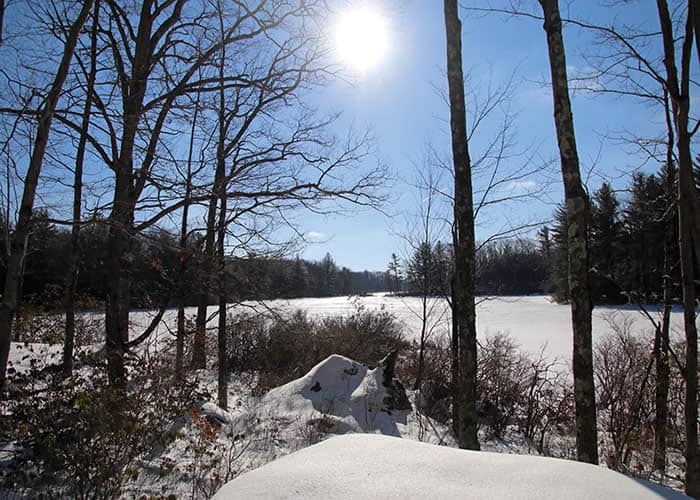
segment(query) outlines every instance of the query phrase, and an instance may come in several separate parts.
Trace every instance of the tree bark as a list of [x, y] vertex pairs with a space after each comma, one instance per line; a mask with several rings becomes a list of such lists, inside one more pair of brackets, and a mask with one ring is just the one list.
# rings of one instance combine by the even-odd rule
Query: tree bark
[[664, 173], [665, 195], [668, 204], [664, 239], [663, 312], [661, 325], [657, 326], [654, 347], [654, 352], [656, 375], [654, 432], [655, 430], [654, 455], [654, 470], [658, 471], [662, 477], [665, 473], [666, 459], [666, 437], [668, 422], [668, 399], [670, 383], [669, 353], [670, 345], [670, 314], [674, 303], [672, 271], [678, 256], [673, 254], [673, 243], [675, 236], [674, 225], [678, 224], [676, 205], [676, 190], [675, 171], [673, 155], [674, 141], [673, 124], [671, 119], [667, 91], [665, 97], [668, 138], [666, 164]]
[[67, 76], [78, 39], [92, 7], [92, 0], [85, 0], [79, 13], [69, 30], [61, 60], [47, 97], [45, 106], [39, 117], [38, 126], [30, 161], [24, 181], [24, 187], [15, 232], [11, 244], [11, 253], [8, 260], [2, 299], [0, 306], [0, 386], [4, 385], [11, 342], [12, 326], [19, 299], [18, 291], [22, 264], [26, 250], [26, 243], [29, 233], [34, 202], [37, 187], [50, 132], [54, 112], [64, 83]]
[[454, 175], [454, 208], [453, 241], [455, 256], [455, 266], [453, 296], [453, 313], [455, 332], [459, 347], [459, 368], [458, 435], [460, 448], [478, 450], [477, 385], [477, 354], [475, 308], [475, 250], [471, 166], [467, 142], [466, 111], [462, 64], [461, 23], [458, 13], [458, 2], [454, 0], [444, 0], [446, 36], [451, 135]]
[[86, 97], [81, 120], [81, 130], [76, 152], [76, 158], [74, 176], [72, 223], [69, 249], [69, 259], [65, 277], [64, 298], [65, 324], [63, 358], [63, 374], [67, 377], [72, 375], [75, 334], [75, 298], [77, 285], [80, 254], [80, 239], [83, 167], [88, 133], [90, 122], [92, 99], [96, 77], [97, 51], [97, 34], [99, 18], [99, 0], [94, 2], [93, 23], [91, 31], [90, 66], [86, 88]]
[[199, 110], [199, 94], [197, 94], [192, 122], [186, 173], [184, 201], [181, 223], [181, 227], [179, 244], [180, 254], [180, 264], [178, 272], [178, 301], [175, 368], [175, 376], [177, 380], [181, 380], [184, 375], [184, 345], [186, 333], [185, 330], [185, 305], [186, 289], [184, 281], [189, 256], [187, 250], [189, 208], [192, 188], [192, 162], [194, 147], [195, 132]]
[[[226, 259], [225, 250], [227, 210], [226, 183], [222, 176], [215, 192], [220, 202], [219, 220], [217, 230], [218, 245], [217, 252], [218, 259], [217, 263], [219, 307], [217, 345], [218, 349], [218, 406], [224, 410], [228, 410], [228, 376], [226, 295]], [[224, 34], [224, 26], [222, 1], [218, 0], [218, 10], [220, 34], [222, 40], [221, 57], [219, 67], [219, 138], [217, 152], [217, 173], [225, 174], [225, 163], [226, 159], [225, 146], [227, 129], [225, 92], [224, 88], [224, 75], [226, 60], [226, 48], [223, 42]]]
[[218, 229], [218, 265], [217, 265], [219, 277], [218, 281], [219, 297], [218, 332], [217, 338], [218, 356], [218, 385], [217, 389], [218, 401], [218, 406], [224, 410], [228, 410], [228, 365], [227, 332], [226, 269], [225, 247], [226, 229], [226, 216], [227, 212], [226, 201], [226, 196], [222, 193], [221, 200], [220, 217]]
[[688, 129], [690, 109], [690, 61], [692, 54], [694, 23], [694, 1], [689, 1], [682, 48], [680, 78], [676, 64], [675, 43], [672, 20], [666, 0], [657, 0], [657, 6], [664, 47], [664, 63], [667, 75], [665, 83], [671, 100], [676, 137], [678, 168], [678, 208], [680, 253], [686, 344], [685, 374], [686, 386], [685, 416], [686, 444], [685, 456], [686, 462], [686, 493], [692, 497], [700, 497], [700, 463], [698, 449], [698, 413], [697, 328], [695, 322], [696, 298], [694, 280], [694, 249], [697, 254], [700, 243], [700, 231], [698, 227], [697, 192], [694, 181], [692, 157], [690, 148], [691, 134]]
[[552, 82], [554, 113], [567, 208], [569, 281], [574, 342], [573, 358], [574, 389], [576, 412], [576, 440], [578, 461], [598, 464], [595, 393], [593, 371], [592, 336], [592, 304], [589, 281], [588, 221], [589, 201], [581, 181], [571, 106], [569, 97], [567, 71], [561, 19], [557, 0], [539, 0], [544, 14], [544, 30], [546, 31]]

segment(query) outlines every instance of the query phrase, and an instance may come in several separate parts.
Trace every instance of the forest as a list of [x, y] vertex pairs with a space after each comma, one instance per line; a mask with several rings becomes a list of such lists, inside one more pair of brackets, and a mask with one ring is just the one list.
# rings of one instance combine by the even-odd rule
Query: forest
[[[384, 291], [386, 287], [384, 273], [367, 271], [355, 272], [337, 265], [329, 253], [320, 261], [309, 261], [297, 257], [251, 254], [238, 257], [226, 257], [226, 301], [233, 304], [241, 301], [270, 299], [363, 294]], [[145, 232], [134, 240], [130, 249], [135, 261], [131, 268], [131, 308], [177, 307], [178, 287], [187, 286], [182, 290], [184, 305], [197, 306], [196, 284], [205, 280], [204, 258], [194, 243], [188, 247], [187, 268], [182, 277], [178, 277], [182, 255], [175, 236], [164, 230]], [[23, 302], [48, 311], [60, 311], [64, 306], [62, 300], [65, 296], [65, 264], [70, 258], [70, 233], [48, 222], [45, 214], [34, 215], [20, 287]], [[107, 272], [104, 265], [108, 252], [106, 222], [98, 222], [82, 228], [78, 242], [82, 257], [77, 264], [75, 294], [83, 305], [81, 309], [103, 307], [107, 296]], [[0, 263], [0, 276], [5, 276], [6, 260]], [[213, 292], [207, 301], [211, 306], [217, 302]]]
[[[242, 479], [324, 440], [332, 451], [339, 434], [374, 433], [467, 450], [514, 451], [595, 465], [630, 496], [639, 488], [700, 498], [700, 448], [698, 441], [697, 273], [700, 268], [700, 188], [695, 149], [700, 117], [695, 110], [700, 54], [700, 9], [690, 0], [572, 2], [560, 8], [558, 0], [436, 3], [344, 0], [0, 0], [0, 496], [106, 498], [234, 497]], [[315, 491], [341, 492], [342, 473]], [[457, 481], [454, 490], [469, 498], [469, 485]], [[547, 488], [528, 467], [533, 488]], [[548, 343], [569, 347], [550, 356]], [[519, 484], [499, 483], [517, 497]], [[474, 455], [483, 468], [487, 454]]]

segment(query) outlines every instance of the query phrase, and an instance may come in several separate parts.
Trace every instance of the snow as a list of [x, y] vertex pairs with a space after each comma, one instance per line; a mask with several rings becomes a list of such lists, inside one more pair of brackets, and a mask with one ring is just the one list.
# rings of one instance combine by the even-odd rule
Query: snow
[[595, 466], [576, 462], [549, 458], [466, 451], [379, 435], [353, 434], [334, 437], [242, 475], [225, 485], [213, 498], [219, 500], [238, 498], [307, 498], [330, 499], [366, 498], [394, 498], [547, 499], [654, 499], [665, 498], [674, 499], [689, 498], [680, 493]]
[[[568, 305], [554, 303], [549, 296], [515, 296], [511, 297], [479, 297], [477, 307], [477, 327], [479, 339], [500, 332], [509, 333], [523, 351], [536, 354], [544, 348], [548, 359], [558, 359], [566, 365], [570, 364], [572, 348], [571, 310]], [[392, 316], [403, 326], [407, 339], [418, 339], [421, 329], [421, 299], [417, 297], [400, 297], [379, 293], [366, 296], [343, 296], [323, 298], [280, 299], [261, 302], [247, 302], [241, 305], [229, 306], [229, 313], [240, 311], [257, 312], [266, 316], [272, 309], [281, 314], [303, 309], [311, 318], [321, 318], [339, 315], [349, 315], [361, 309], [372, 311], [384, 311]], [[593, 333], [594, 341], [612, 330], [611, 323], [627, 326], [632, 333], [640, 334], [653, 331], [653, 325], [636, 306], [595, 306], [593, 313]], [[433, 327], [432, 339], [449, 335], [449, 308], [446, 301], [440, 298], [430, 298], [429, 309], [433, 313], [430, 322]], [[176, 310], [168, 310], [150, 341], [151, 348], [157, 348], [157, 338], [167, 346], [172, 344], [172, 333], [176, 328]], [[133, 311], [131, 315], [130, 335], [135, 338], [147, 327], [154, 315], [154, 311]], [[680, 335], [683, 330], [682, 310], [675, 307], [670, 317], [672, 335]], [[209, 326], [215, 329], [217, 307], [211, 305], [208, 310]], [[650, 315], [660, 322], [662, 310], [659, 306], [646, 306]], [[186, 310], [188, 317], [194, 317], [197, 308], [191, 307]], [[102, 314], [85, 314], [93, 320], [101, 319]]]
[[[572, 345], [571, 311], [568, 305], [553, 303], [549, 296], [479, 297], [477, 308], [477, 327], [479, 339], [500, 332], [509, 333], [523, 351], [538, 354], [544, 347], [546, 356], [570, 364]], [[347, 296], [251, 302], [229, 307], [231, 313], [245, 310], [268, 314], [271, 309], [281, 313], [303, 310], [312, 318], [321, 318], [339, 315], [349, 315], [360, 309], [386, 312], [392, 316], [403, 326], [407, 339], [418, 339], [421, 330], [420, 297], [400, 297], [383, 294], [375, 294], [361, 297]], [[636, 306], [595, 306], [593, 313], [593, 333], [594, 341], [612, 330], [611, 323], [627, 326], [631, 332], [638, 334], [653, 331], [653, 325]], [[449, 319], [449, 307], [444, 299], [432, 297], [428, 308], [433, 311], [431, 322], [435, 324], [433, 338], [448, 335]], [[176, 327], [176, 310], [169, 310], [149, 342], [151, 348], [156, 349], [158, 341], [168, 346], [172, 344], [172, 333]], [[154, 311], [133, 311], [131, 315], [130, 336], [135, 337], [141, 334], [153, 317]], [[674, 307], [671, 317], [671, 334], [678, 336], [683, 330], [682, 310]], [[19, 369], [28, 369], [21, 360], [25, 353], [19, 346], [24, 344], [13, 343], [10, 356]], [[661, 312], [660, 306], [647, 306], [650, 315], [660, 322]], [[216, 306], [210, 306], [208, 312], [212, 329], [216, 326]], [[101, 320], [102, 313], [85, 313], [92, 321]], [[57, 358], [59, 348], [52, 346], [46, 354]], [[197, 308], [191, 307], [186, 310], [188, 317], [194, 317]], [[37, 349], [47, 349], [36, 344]]]
[[[12, 342], [8, 362], [8, 370], [11, 375], [28, 375], [33, 369], [40, 368], [48, 364], [56, 363], [60, 363], [62, 358], [63, 346], [58, 344], [51, 344]], [[40, 367], [39, 362], [42, 362]]]
[[[229, 388], [229, 412], [208, 401], [201, 401], [195, 411], [219, 430], [212, 442], [195, 419], [187, 414], [174, 428], [179, 436], [173, 443], [141, 463], [139, 480], [125, 490], [134, 496], [162, 494], [164, 488], [181, 496], [192, 495], [193, 476], [208, 488], [207, 498], [221, 484], [210, 478], [219, 477], [225, 481], [243, 472], [218, 498], [259, 496], [268, 497], [301, 496], [330, 498], [339, 497], [428, 497], [511, 498], [530, 497], [605, 498], [604, 493], [622, 498], [654, 498], [654, 487], [606, 470], [568, 462], [531, 457], [509, 457], [502, 453], [533, 453], [532, 446], [519, 432], [507, 433], [502, 440], [480, 435], [483, 450], [501, 453], [475, 453], [413, 443], [419, 441], [451, 447], [457, 446], [449, 428], [417, 412], [387, 408], [382, 366], [373, 369], [336, 354], [319, 363], [304, 376], [261, 396], [252, 394], [248, 375], [233, 376]], [[523, 350], [535, 353], [546, 347], [545, 356], [569, 363], [571, 347], [570, 308], [540, 296], [485, 299], [477, 307], [479, 336], [508, 332]], [[303, 309], [312, 318], [351, 314], [361, 310], [384, 310], [404, 326], [407, 338], [416, 338], [420, 331], [420, 298], [377, 294], [372, 296], [282, 300], [232, 306], [231, 311], [255, 308], [263, 314], [273, 308], [285, 313]], [[61, 345], [13, 343], [10, 355], [11, 367], [23, 375], [61, 361]], [[628, 326], [635, 333], [651, 332], [652, 325], [635, 307], [596, 307], [593, 314], [594, 339], [611, 330], [610, 322]], [[143, 359], [172, 349], [176, 312], [167, 310], [164, 320], [150, 339], [138, 348]], [[436, 298], [429, 304], [443, 330], [437, 329], [433, 335], [445, 334], [450, 322], [446, 301]], [[131, 335], [138, 336], [152, 319], [154, 312], [136, 311], [131, 314]], [[212, 369], [196, 373], [211, 395], [216, 393], [216, 375]], [[672, 329], [682, 332], [682, 313], [672, 312]], [[88, 319], [101, 321], [101, 314], [87, 313]], [[82, 346], [87, 352], [100, 349], [99, 345]], [[214, 306], [209, 311], [214, 329], [216, 321]], [[672, 491], [659, 488], [665, 497], [674, 498]], [[357, 433], [369, 433], [375, 436], [348, 436]], [[318, 446], [308, 447], [341, 433]], [[660, 310], [652, 308], [651, 315], [657, 317]], [[416, 393], [407, 393], [413, 404]], [[382, 434], [406, 440], [382, 438]], [[189, 308], [187, 314], [193, 317], [195, 309]]]
[[405, 428], [409, 411], [390, 409], [385, 402], [388, 395], [387, 389], [383, 385], [384, 369], [382, 365], [373, 369], [340, 355], [332, 355], [319, 363], [304, 376], [268, 392], [262, 399], [256, 413], [260, 419], [271, 418], [281, 421], [308, 423], [321, 427], [320, 431], [324, 433], [369, 432], [376, 432], [399, 436], [398, 424]]
[[[479, 339], [501, 332], [510, 334], [523, 351], [537, 354], [544, 348], [546, 356], [569, 364], [573, 347], [570, 305], [553, 303], [549, 296], [517, 296], [513, 297], [478, 297], [477, 314], [477, 326]], [[257, 310], [264, 314], [269, 308], [282, 312], [305, 311], [313, 318], [352, 314], [360, 308], [377, 311], [382, 310], [393, 316], [404, 328], [408, 339], [418, 339], [421, 329], [420, 313], [421, 309], [420, 297], [400, 297], [383, 294], [374, 294], [360, 297], [348, 296], [266, 301], [262, 303], [249, 302], [232, 308], [234, 312], [240, 309]], [[593, 313], [593, 340], [600, 338], [612, 330], [610, 323], [626, 324], [633, 333], [653, 332], [653, 325], [636, 306], [595, 306]], [[432, 322], [439, 323], [433, 334], [434, 338], [448, 334], [449, 320], [449, 307], [443, 298], [431, 298], [429, 307], [433, 312]], [[683, 330], [682, 309], [674, 308], [671, 317], [671, 328], [678, 336]], [[174, 329], [176, 322], [176, 311], [168, 311], [165, 318], [169, 328]], [[661, 308], [657, 306], [647, 306], [651, 316], [660, 322]], [[215, 307], [210, 307], [211, 327], [215, 326]], [[148, 324], [147, 319], [139, 319], [138, 324]], [[193, 315], [196, 309], [192, 308], [187, 313]]]

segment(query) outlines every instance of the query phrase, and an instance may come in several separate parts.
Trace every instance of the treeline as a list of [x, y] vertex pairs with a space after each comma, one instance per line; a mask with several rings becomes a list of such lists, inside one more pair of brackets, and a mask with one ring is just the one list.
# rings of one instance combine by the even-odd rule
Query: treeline
[[[369, 293], [385, 290], [384, 274], [370, 271], [358, 272], [337, 265], [329, 253], [320, 261], [308, 261], [298, 257], [293, 259], [250, 254], [242, 257], [228, 256], [226, 268], [227, 297], [230, 303], [242, 300], [331, 296]], [[163, 230], [152, 230], [134, 238], [130, 254], [131, 307], [157, 307], [174, 305], [178, 293], [182, 292], [187, 305], [196, 305], [205, 284], [205, 257], [201, 251], [202, 236], [196, 234], [190, 238], [188, 245], [189, 252], [183, 257], [176, 235]], [[70, 256], [70, 232], [49, 222], [46, 212], [39, 212], [33, 217], [21, 288], [23, 298], [26, 302], [60, 309], [65, 287], [65, 266]], [[83, 306], [96, 306], [106, 300], [108, 289], [108, 279], [105, 261], [108, 254], [108, 226], [104, 220], [84, 225], [80, 233], [80, 257], [77, 273], [77, 292]], [[6, 255], [3, 251], [0, 261], [0, 272], [3, 279], [7, 268]], [[0, 236], [0, 243], [5, 248], [7, 231], [3, 222]], [[214, 304], [217, 298], [212, 294], [208, 303]], [[181, 281], [178, 274], [182, 269], [186, 275]]]
[[[594, 302], [599, 304], [658, 303], [663, 299], [664, 253], [663, 241], [667, 237], [672, 246], [671, 255], [678, 255], [677, 229], [673, 221], [674, 196], [669, 197], [664, 184], [666, 173], [657, 174], [635, 173], [622, 201], [608, 183], [604, 183], [592, 195], [589, 230], [591, 291]], [[539, 230], [536, 239], [525, 238], [496, 241], [480, 245], [476, 252], [477, 274], [477, 293], [483, 295], [516, 295], [550, 293], [558, 302], [569, 302], [567, 250], [567, 224], [565, 207], [561, 206], [555, 211], [552, 224], [544, 226]], [[385, 274], [387, 287], [391, 292], [413, 295], [423, 294], [449, 296], [454, 258], [451, 246], [441, 242], [422, 242], [414, 250], [410, 257], [403, 261], [393, 254]], [[677, 259], [669, 264], [672, 283], [680, 283], [680, 271]], [[678, 297], [681, 291], [675, 287], [673, 296]], [[673, 233], [669, 238], [666, 232], [669, 227]]]
[[[480, 295], [524, 295], [550, 292], [546, 259], [537, 241], [529, 239], [511, 239], [492, 242], [481, 245], [476, 254], [477, 273], [476, 278], [476, 292]], [[387, 287], [391, 292], [412, 295], [422, 295], [449, 296], [451, 287], [453, 267], [453, 253], [450, 245], [440, 242], [433, 244], [423, 242], [414, 251], [410, 258], [404, 264], [394, 253], [386, 272]]]
[[[675, 188], [665, 189], [666, 176], [670, 174], [672, 180], [675, 173], [663, 171], [659, 175], [635, 173], [628, 189], [629, 197], [621, 202], [609, 184], [604, 183], [593, 194], [591, 201], [589, 238], [592, 299], [597, 303], [659, 303], [663, 300], [664, 268], [664, 240], [668, 240], [671, 256], [679, 256], [677, 230], [675, 219]], [[556, 299], [561, 302], [568, 301], [569, 295], [567, 276], [567, 224], [565, 209], [561, 207], [555, 212], [554, 221], [551, 228], [545, 227], [539, 233], [540, 245], [549, 269], [549, 288]], [[672, 297], [680, 297], [680, 271], [678, 258], [674, 257], [669, 263], [668, 273], [674, 286]]]

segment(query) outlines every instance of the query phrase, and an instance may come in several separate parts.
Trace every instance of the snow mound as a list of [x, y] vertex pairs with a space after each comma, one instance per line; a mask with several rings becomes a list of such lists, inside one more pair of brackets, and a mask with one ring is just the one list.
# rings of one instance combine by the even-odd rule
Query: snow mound
[[405, 423], [407, 411], [411, 409], [402, 387], [393, 378], [393, 364], [395, 360], [395, 354], [390, 354], [374, 369], [339, 355], [332, 355], [319, 363], [304, 376], [268, 392], [262, 399], [261, 405], [264, 412], [324, 419], [324, 425], [335, 433], [356, 432], [369, 432], [373, 431], [398, 436], [397, 422]]
[[[225, 485], [213, 498], [219, 500], [234, 498], [307, 498], [330, 499], [366, 498], [395, 498], [546, 499], [657, 499], [661, 498], [680, 499], [689, 497], [672, 490], [628, 477], [601, 467], [570, 461], [549, 458], [468, 451], [432, 445], [380, 435], [354, 434], [335, 437], [272, 462], [256, 470], [244, 474]], [[341, 365], [341, 359], [332, 363]]]
[[287, 453], [316, 442], [331, 434], [342, 434], [350, 432], [374, 432], [396, 436], [403, 435], [399, 427], [406, 426], [411, 407], [401, 383], [393, 379], [393, 365], [397, 354], [393, 353], [384, 359], [373, 369], [340, 355], [332, 355], [319, 363], [302, 377], [270, 391], [262, 397], [256, 407], [231, 419], [232, 427], [236, 433], [249, 435], [274, 434], [274, 439], [278, 444], [283, 443]]

